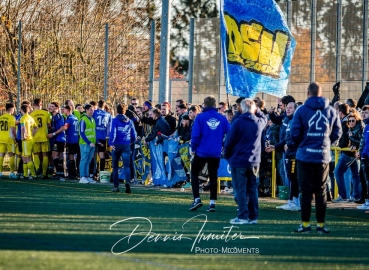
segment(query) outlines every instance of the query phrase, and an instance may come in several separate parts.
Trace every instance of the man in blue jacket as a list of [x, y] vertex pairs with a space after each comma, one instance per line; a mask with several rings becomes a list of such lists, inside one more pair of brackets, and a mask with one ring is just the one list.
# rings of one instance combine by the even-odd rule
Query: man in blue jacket
[[321, 87], [318, 83], [312, 82], [308, 88], [308, 98], [305, 103], [296, 110], [290, 127], [291, 137], [291, 142], [297, 150], [296, 156], [297, 164], [297, 169], [301, 193], [301, 213], [302, 223], [299, 228], [294, 231], [297, 233], [311, 233], [311, 228], [310, 223], [312, 195], [315, 194], [315, 198], [317, 225], [316, 229], [318, 233], [329, 233], [329, 229], [325, 228], [326, 201], [327, 203], [326, 190], [326, 182], [329, 171], [329, 164], [331, 160], [330, 149], [331, 144], [337, 141], [340, 137], [342, 133], [341, 122], [335, 109], [329, 105], [329, 100], [323, 97]]
[[192, 211], [196, 210], [203, 205], [202, 204], [199, 194], [199, 173], [207, 162], [208, 165], [208, 170], [210, 182], [210, 205], [206, 211], [215, 211], [215, 201], [217, 198], [217, 173], [219, 166], [223, 140], [229, 129], [230, 125], [225, 116], [218, 113], [216, 107], [216, 101], [213, 96], [209, 96], [204, 99], [204, 108], [202, 113], [197, 116], [192, 127], [191, 138], [191, 150], [194, 155], [191, 168], [191, 181], [194, 200], [193, 204], [190, 206], [189, 210]]
[[117, 107], [117, 116], [113, 120], [108, 144], [111, 146], [112, 150], [113, 175], [114, 187], [111, 192], [119, 192], [118, 164], [120, 157], [122, 157], [124, 168], [124, 172], [126, 183], [126, 193], [131, 193], [129, 184], [131, 177], [130, 165], [131, 161], [131, 151], [130, 144], [136, 140], [137, 136], [133, 122], [125, 114], [127, 109], [127, 105], [123, 104], [119, 104]]
[[[238, 217], [229, 222], [234, 225], [243, 224], [256, 224], [258, 217], [258, 194], [259, 178], [258, 176], [261, 159], [261, 137], [264, 129], [267, 123], [267, 119], [263, 112], [258, 109], [253, 100], [248, 98], [241, 101], [241, 108], [243, 113], [239, 117], [232, 125], [227, 135], [225, 145], [225, 157], [228, 161], [231, 168], [232, 180], [235, 193], [235, 197], [238, 205]], [[247, 203], [247, 196], [249, 199]]]

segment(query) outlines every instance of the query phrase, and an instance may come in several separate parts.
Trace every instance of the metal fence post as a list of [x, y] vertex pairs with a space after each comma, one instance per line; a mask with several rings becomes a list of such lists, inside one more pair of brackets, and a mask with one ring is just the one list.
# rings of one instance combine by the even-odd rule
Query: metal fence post
[[190, 18], [190, 30], [189, 57], [188, 76], [188, 102], [191, 103], [192, 103], [193, 86], [193, 79], [194, 59], [194, 33], [195, 23], [194, 18]]
[[108, 74], [108, 58], [109, 40], [109, 27], [107, 22], [105, 25], [105, 51], [104, 68], [104, 91], [103, 95], [105, 102], [107, 99], [107, 90], [108, 84], [107, 86]]
[[161, 103], [169, 100], [168, 94], [169, 80], [168, 67], [169, 61], [170, 39], [170, 4], [169, 0], [163, 0], [162, 3], [161, 31], [160, 54], [160, 67], [159, 90], [159, 98], [158, 102]]
[[342, 44], [341, 46], [342, 34], [342, 0], [338, 0], [337, 3], [337, 19], [336, 43], [336, 82], [341, 81], [341, 74], [342, 70], [341, 63], [341, 52]]
[[155, 59], [155, 30], [156, 24], [154, 20], [151, 20], [150, 45], [150, 58], [149, 77], [149, 94], [148, 98], [149, 100], [153, 100], [154, 89], [153, 85], [154, 81]]
[[22, 23], [23, 22], [19, 21], [18, 28], [18, 63], [17, 82], [17, 110], [19, 110], [20, 106], [21, 84], [20, 82], [21, 80], [21, 55], [22, 37]]
[[368, 0], [364, 0], [363, 20], [363, 62], [362, 73], [363, 71], [362, 78], [362, 88], [363, 90], [368, 79], [368, 21], [369, 5]]
[[[292, 32], [292, 17], [293, 19], [292, 12], [292, 2], [291, 0], [287, 0], [287, 25], [290, 31]], [[290, 92], [291, 86], [291, 82], [292, 81], [288, 80], [288, 86], [287, 91]]]
[[311, 50], [310, 69], [310, 82], [314, 82], [315, 80], [315, 69], [316, 61], [315, 56], [316, 58], [316, 29], [317, 17], [316, 0], [311, 0]]

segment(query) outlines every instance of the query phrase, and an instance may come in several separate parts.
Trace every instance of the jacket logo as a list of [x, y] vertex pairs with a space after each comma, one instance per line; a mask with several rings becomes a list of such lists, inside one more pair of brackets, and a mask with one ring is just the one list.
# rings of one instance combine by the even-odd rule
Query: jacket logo
[[219, 127], [220, 121], [216, 120], [218, 119], [212, 118], [207, 121], [207, 125], [208, 125], [210, 129], [214, 130], [217, 129], [218, 125]]
[[307, 136], [324, 137], [327, 130], [329, 126], [329, 122], [327, 118], [322, 113], [319, 109], [310, 119], [308, 122], [309, 128], [309, 132], [308, 130]]
[[323, 125], [328, 126], [329, 124], [329, 122], [327, 118], [322, 114], [320, 110], [318, 110], [312, 118], [308, 121], [309, 127], [310, 127], [315, 124], [316, 131], [317, 130], [322, 130], [322, 127], [320, 126], [319, 125], [322, 120], [322, 122]]

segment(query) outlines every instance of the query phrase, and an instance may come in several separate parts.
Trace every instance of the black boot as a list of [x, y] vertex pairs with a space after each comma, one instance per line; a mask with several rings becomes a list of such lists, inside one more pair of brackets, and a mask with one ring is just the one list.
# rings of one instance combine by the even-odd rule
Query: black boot
[[130, 194], [131, 192], [130, 186], [127, 182], [125, 185], [126, 188], [125, 193], [126, 193]]
[[75, 160], [69, 160], [68, 165], [68, 178], [72, 180], [76, 179], [76, 165]]

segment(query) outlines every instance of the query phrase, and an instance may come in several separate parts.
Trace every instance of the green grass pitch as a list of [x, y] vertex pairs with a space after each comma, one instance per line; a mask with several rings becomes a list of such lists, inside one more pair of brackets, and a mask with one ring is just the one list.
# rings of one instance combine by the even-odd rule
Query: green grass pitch
[[219, 195], [215, 212], [205, 212], [209, 199], [209, 193], [201, 193], [204, 206], [194, 212], [187, 211], [193, 198], [190, 192], [181, 192], [177, 189], [166, 190], [157, 188], [138, 186], [132, 186], [132, 194], [110, 193], [110, 185], [84, 185], [71, 182], [31, 180], [9, 180], [4, 177], [0, 182], [0, 269], [233, 269], [366, 269], [369, 264], [367, 253], [369, 245], [369, 215], [360, 210], [329, 206], [326, 219], [331, 232], [328, 236], [315, 234], [315, 213], [313, 208], [312, 219], [313, 233], [306, 235], [298, 235], [292, 232], [300, 222], [300, 213], [283, 211], [274, 208], [282, 202], [267, 198], [260, 199], [259, 210], [259, 225], [230, 226], [229, 220], [237, 216], [236, 207], [232, 197], [228, 195]]

